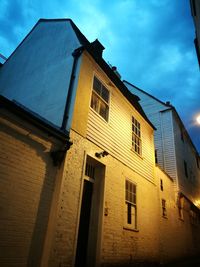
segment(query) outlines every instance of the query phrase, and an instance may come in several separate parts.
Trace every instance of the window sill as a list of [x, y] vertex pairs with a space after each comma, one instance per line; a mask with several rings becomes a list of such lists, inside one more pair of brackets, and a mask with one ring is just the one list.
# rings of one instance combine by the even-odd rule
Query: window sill
[[127, 227], [123, 227], [124, 230], [126, 230], [134, 232], [139, 232], [139, 230], [137, 229], [135, 229]]
[[93, 113], [94, 114], [105, 123], [109, 124], [109, 114], [108, 116], [108, 120], [107, 120], [103, 117], [96, 111], [91, 107], [90, 108], [90, 109]]
[[131, 150], [135, 155], [136, 155], [143, 160], [145, 158], [141, 157], [143, 156], [141, 155], [136, 152], [135, 151], [132, 147]]
[[162, 216], [164, 219], [168, 219], [168, 217], [163, 215]]

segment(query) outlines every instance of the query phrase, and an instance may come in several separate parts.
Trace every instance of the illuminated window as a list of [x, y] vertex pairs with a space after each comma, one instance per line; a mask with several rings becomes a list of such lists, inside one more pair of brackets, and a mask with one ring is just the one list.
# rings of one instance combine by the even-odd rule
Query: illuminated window
[[94, 110], [103, 118], [107, 121], [108, 121], [109, 105], [109, 92], [107, 88], [95, 77], [94, 76], [93, 84], [93, 88], [91, 102], [90, 107]]
[[140, 124], [133, 116], [132, 118], [132, 147], [135, 152], [140, 155], [141, 155], [141, 129]]
[[125, 192], [125, 223], [129, 228], [136, 229], [137, 227], [137, 220], [136, 216], [137, 214], [136, 197], [136, 185], [133, 183], [127, 180], [126, 179]]
[[167, 213], [166, 204], [166, 200], [162, 199], [162, 215], [163, 217], [167, 217]]

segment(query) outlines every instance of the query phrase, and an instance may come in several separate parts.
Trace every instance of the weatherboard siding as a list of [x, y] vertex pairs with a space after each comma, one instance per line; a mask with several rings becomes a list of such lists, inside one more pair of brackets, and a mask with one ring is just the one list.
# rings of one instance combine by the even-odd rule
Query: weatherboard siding
[[175, 150], [175, 146], [173, 128], [173, 123], [172, 112], [171, 110], [167, 110], [161, 113], [162, 130], [161, 128], [162, 135], [162, 139], [164, 155], [164, 168], [167, 173], [174, 179], [177, 179], [176, 159]]
[[[145, 178], [153, 180], [154, 151], [153, 138], [153, 132], [152, 128], [148, 125], [137, 111], [133, 108], [130, 105], [116, 88], [110, 89], [111, 95], [109, 118], [108, 122], [104, 121], [97, 113], [90, 108], [88, 117], [87, 134], [87, 138], [96, 144], [103, 149], [104, 149], [111, 155], [120, 160], [120, 161]], [[141, 156], [137, 155], [132, 149], [132, 115], [141, 123], [142, 154]]]
[[[176, 116], [173, 116], [173, 123], [175, 140], [176, 154], [177, 162], [177, 166], [179, 181], [179, 187], [181, 192], [188, 196], [190, 200], [195, 201], [193, 202], [197, 204], [195, 205], [199, 205], [200, 187], [200, 170], [197, 166], [196, 157], [196, 153], [193, 148], [188, 141], [188, 140], [183, 132], [183, 134], [184, 142], [181, 138], [181, 127]], [[186, 177], [184, 167], [184, 161], [187, 163], [188, 177]]]
[[137, 95], [140, 99], [140, 103], [150, 121], [151, 121], [156, 128], [154, 135], [155, 148], [157, 149], [158, 159], [158, 166], [167, 172], [173, 179], [177, 179], [177, 168], [176, 164], [175, 145], [173, 130], [172, 112], [171, 108], [164, 103], [145, 93], [134, 87], [129, 84], [125, 83], [131, 92]]

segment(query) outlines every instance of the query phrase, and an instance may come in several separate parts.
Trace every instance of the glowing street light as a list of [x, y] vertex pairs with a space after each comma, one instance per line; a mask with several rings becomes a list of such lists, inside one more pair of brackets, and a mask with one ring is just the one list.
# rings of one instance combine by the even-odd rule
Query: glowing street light
[[198, 115], [196, 119], [197, 123], [200, 124], [200, 115]]

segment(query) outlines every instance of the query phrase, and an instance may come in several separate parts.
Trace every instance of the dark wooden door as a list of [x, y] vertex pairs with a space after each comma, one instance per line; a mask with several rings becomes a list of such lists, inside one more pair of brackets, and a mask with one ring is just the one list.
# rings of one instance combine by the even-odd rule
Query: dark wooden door
[[93, 187], [93, 183], [90, 182], [86, 180], [84, 180], [81, 209], [79, 226], [78, 237], [76, 255], [75, 263], [75, 267], [86, 267], [87, 254], [88, 242], [89, 229], [90, 221], [91, 207], [92, 197]]

